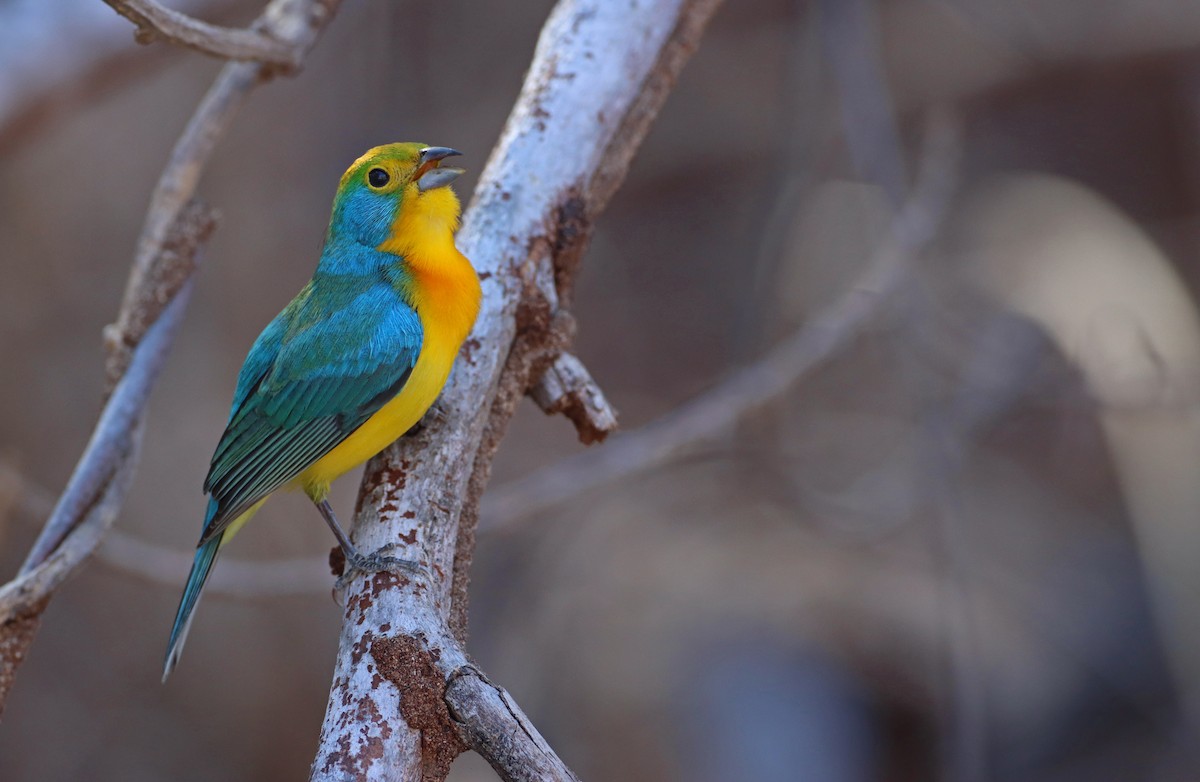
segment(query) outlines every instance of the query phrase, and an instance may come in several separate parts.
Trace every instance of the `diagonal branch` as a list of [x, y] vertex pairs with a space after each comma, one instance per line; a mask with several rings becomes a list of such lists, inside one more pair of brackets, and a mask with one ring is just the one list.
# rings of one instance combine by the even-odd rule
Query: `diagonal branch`
[[[530, 517], [564, 505], [586, 493], [661, 467], [728, 433], [740, 421], [789, 392], [806, 374], [850, 343], [908, 275], [914, 259], [939, 226], [954, 184], [960, 142], [953, 118], [935, 115], [928, 124], [915, 187], [864, 271], [845, 293], [756, 361], [740, 369], [700, 395], [645, 426], [620, 434], [602, 447], [589, 450], [534, 471], [529, 476], [496, 486], [482, 498], [480, 531], [509, 533]], [[225, 559], [208, 588], [211, 594], [251, 597], [320, 593], [328, 589], [328, 557], [258, 561]], [[190, 565], [193, 553], [152, 544], [115, 529], [97, 555], [109, 566], [155, 583], [177, 587], [178, 574]], [[589, 376], [582, 366], [549, 381], [544, 377], [530, 392], [546, 412], [561, 412], [560, 401], [569, 397], [566, 378]], [[15, 486], [23, 512], [32, 518], [54, 507], [49, 493], [9, 469], [8, 482]], [[575, 359], [571, 354], [563, 354], [546, 372]], [[581, 394], [601, 393], [597, 386], [582, 384]]]
[[[222, 70], [177, 143], [152, 197], [117, 321], [105, 331], [109, 396], [88, 446], [61, 497], [15, 579], [0, 588], [0, 706], [2, 710], [17, 669], [26, 656], [44, 609], [56, 589], [85, 562], [101, 541], [119, 511], [137, 463], [145, 405], [186, 305], [196, 258], [215, 224], [211, 211], [193, 201], [199, 176], [216, 144], [249, 91], [269, 77], [260, 64], [235, 62]], [[339, 0], [273, 0], [256, 23], [305, 52], [336, 9]]]
[[237, 61], [253, 61], [277, 67], [286, 72], [291, 72], [298, 68], [306, 51], [306, 46], [275, 37], [269, 33], [251, 29], [227, 28], [209, 24], [163, 6], [154, 0], [104, 0], [112, 9], [135, 24], [135, 39], [142, 44], [149, 44], [160, 38], [214, 57]]
[[[353, 533], [359, 546], [422, 562], [430, 575], [416, 580], [393, 574], [353, 577], [346, 588], [340, 647], [312, 780], [444, 779], [452, 759], [467, 745], [481, 753], [505, 779], [574, 779], [504, 696], [505, 710], [488, 708], [470, 697], [451, 706], [447, 697], [462, 691], [467, 582], [479, 502], [497, 446], [522, 395], [564, 349], [571, 321], [559, 306], [569, 300], [571, 274], [582, 255], [592, 225], [623, 178], [637, 148], [720, 0], [665, 0], [655, 3], [612, 3], [605, 0], [560, 0], [544, 27], [520, 97], [482, 175], [457, 244], [480, 271], [485, 296], [475, 332], [440, 400], [447, 419], [406, 438], [367, 465]], [[549, 753], [554, 762], [533, 768], [505, 760], [515, 756], [501, 749], [510, 739], [536, 757]], [[499, 719], [493, 726], [477, 715], [487, 713]]]
[[830, 357], [850, 341], [908, 275], [910, 263], [934, 235], [949, 204], [956, 175], [960, 141], [955, 119], [935, 112], [928, 125], [916, 183], [885, 238], [862, 274], [843, 295], [816, 314], [811, 320], [753, 364], [739, 370], [708, 391], [644, 426], [617, 436], [598, 449], [586, 451], [498, 487], [484, 502], [483, 527], [489, 531], [503, 530], [532, 515], [556, 507], [587, 492], [625, 480], [667, 463], [700, 444], [727, 436], [738, 422], [788, 391], [807, 372]]

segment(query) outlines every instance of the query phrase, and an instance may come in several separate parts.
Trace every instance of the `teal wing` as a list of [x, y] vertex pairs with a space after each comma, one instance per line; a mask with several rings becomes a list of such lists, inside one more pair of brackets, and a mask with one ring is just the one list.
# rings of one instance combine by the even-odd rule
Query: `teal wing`
[[287, 331], [290, 312], [288, 308], [282, 312], [272, 320], [255, 341], [247, 355], [239, 374], [231, 408], [231, 418], [241, 409], [248, 396], [254, 391], [261, 380], [271, 369], [279, 355], [282, 344]]
[[423, 337], [420, 319], [387, 283], [377, 283], [360, 290], [319, 291], [313, 282], [258, 338], [240, 373], [229, 423], [216, 449], [204, 487], [216, 507], [206, 523], [200, 542], [211, 540], [251, 506], [292, 479], [339, 444], [400, 391], [417, 361]]

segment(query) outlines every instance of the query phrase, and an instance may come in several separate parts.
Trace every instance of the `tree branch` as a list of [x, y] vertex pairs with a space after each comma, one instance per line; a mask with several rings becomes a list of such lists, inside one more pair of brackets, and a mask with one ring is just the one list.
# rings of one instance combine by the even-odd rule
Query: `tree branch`
[[[481, 531], [508, 532], [533, 515], [561, 506], [586, 493], [663, 466], [703, 444], [724, 437], [737, 422], [786, 394], [809, 372], [849, 343], [908, 274], [909, 266], [939, 225], [953, 187], [960, 142], [955, 120], [937, 114], [928, 122], [914, 189], [862, 275], [839, 298], [754, 363], [740, 369], [703, 394], [642, 427], [620, 435], [597, 450], [589, 450], [536, 471], [524, 478], [499, 485], [481, 499]], [[211, 593], [247, 597], [318, 593], [328, 588], [327, 557], [260, 561], [224, 560], [208, 589]], [[178, 573], [190, 565], [192, 553], [152, 544], [114, 529], [98, 556], [110, 566], [156, 583], [176, 586]], [[530, 393], [543, 409], [556, 414], [577, 387], [581, 396], [599, 395], [593, 415], [607, 427], [607, 402], [582, 365], [570, 367], [578, 359], [563, 352]], [[6, 475], [27, 515], [38, 516], [53, 505], [46, 492], [15, 474]]]
[[530, 392], [530, 397], [548, 415], [563, 414], [574, 423], [581, 441], [585, 444], [600, 442], [617, 429], [617, 414], [582, 362], [571, 353], [562, 352], [545, 371]]
[[[152, 196], [116, 324], [104, 330], [109, 354], [107, 369], [109, 396], [91, 439], [64, 492], [14, 581], [0, 588], [0, 710], [35, 634], [41, 614], [56, 589], [94, 552], [119, 511], [137, 463], [145, 405], [187, 303], [190, 278], [197, 254], [215, 225], [211, 211], [193, 201], [196, 185], [209, 156], [247, 93], [269, 76], [258, 64], [239, 63], [227, 65], [197, 109], [176, 146]], [[337, 7], [338, 0], [272, 0], [256, 24], [306, 52]]]
[[[154, 277], [156, 260], [164, 250], [171, 250], [166, 235], [195, 190], [212, 151], [251, 90], [268, 79], [270, 74], [256, 63], [230, 63], [223, 68], [173, 149], [171, 157], [153, 193], [117, 322], [104, 333], [110, 351], [107, 369], [109, 382], [113, 383], [127, 361], [128, 346], [136, 341], [145, 323], [144, 303], [155, 288]], [[316, 37], [337, 10], [341, 0], [273, 0], [254, 24], [307, 52], [315, 42]]]
[[713, 441], [729, 434], [737, 422], [787, 392], [804, 374], [846, 345], [907, 275], [909, 264], [935, 233], [952, 193], [960, 142], [955, 120], [940, 114], [930, 118], [916, 185], [863, 273], [843, 295], [755, 363], [740, 370], [706, 392], [652, 422], [614, 438], [599, 449], [587, 451], [537, 471], [526, 478], [508, 482], [489, 494], [484, 503], [483, 527], [490, 531], [505, 529], [534, 514], [557, 507], [583, 493], [627, 479], [669, 462], [703, 442]]
[[[76, 106], [94, 101], [98, 86], [110, 87], [152, 72], [163, 59], [129, 45], [128, 25], [98, 0], [17, 0], [0, 4], [0, 155], [17, 142], [31, 138], [41, 125], [67, 115]], [[171, 0], [173, 6], [182, 12], [221, 16], [229, 12], [237, 0]], [[169, 52], [164, 46], [152, 52]]]
[[[846, 293], [766, 354], [705, 392], [655, 421], [619, 436], [601, 448], [590, 450], [535, 471], [527, 477], [499, 485], [481, 499], [481, 530], [507, 532], [532, 516], [563, 505], [581, 495], [667, 464], [702, 444], [724, 437], [737, 422], [787, 393], [810, 371], [846, 346], [877, 311], [908, 273], [909, 266], [939, 225], [953, 187], [960, 142], [955, 121], [943, 115], [932, 117], [927, 127], [915, 188], [861, 277], [850, 286]], [[208, 588], [211, 593], [247, 597], [318, 593], [328, 588], [326, 557], [260, 561], [225, 560]], [[178, 573], [189, 566], [193, 554], [153, 544], [114, 530], [98, 555], [110, 566], [156, 583], [176, 586]], [[599, 395], [593, 414], [597, 421], [616, 422], [601, 412], [609, 407], [584, 366], [570, 353], [562, 353], [529, 394], [549, 413], [562, 412], [562, 403], [578, 390], [581, 396]], [[52, 504], [45, 492], [15, 474], [6, 475], [28, 516], [38, 516]]]
[[235, 61], [254, 61], [290, 72], [298, 68], [307, 48], [303, 44], [291, 43], [255, 29], [238, 29], [215, 26], [162, 6], [154, 0], [104, 0], [112, 9], [135, 24], [135, 40], [141, 44], [149, 44], [161, 38], [212, 56]]
[[[476, 710], [458, 702], [452, 714], [447, 697], [451, 673], [470, 665], [461, 649], [465, 634], [466, 591], [479, 498], [489, 476], [491, 459], [518, 402], [537, 376], [563, 352], [567, 319], [559, 304], [569, 300], [570, 281], [594, 222], [621, 181], [638, 146], [719, 0], [666, 0], [656, 3], [615, 4], [598, 0], [561, 0], [545, 25], [520, 96], [482, 176], [457, 244], [481, 272], [484, 294], [480, 319], [440, 400], [448, 416], [405, 439], [368, 463], [353, 532], [358, 546], [420, 561], [430, 575], [417, 579], [391, 574], [357, 575], [346, 585], [344, 620], [328, 707], [311, 776], [315, 780], [444, 779], [451, 759], [469, 745], [477, 750], [507, 779], [572, 779], [560, 761], [540, 770], [511, 768], [502, 736], [523, 746], [527, 758], [552, 752], [518, 718], [516, 708]], [[501, 717], [501, 733], [475, 715], [486, 713]], [[527, 176], [535, 160], [538, 177]]]
[[577, 778], [557, 756], [506, 690], [494, 684], [474, 665], [465, 665], [448, 674], [445, 697], [449, 712], [466, 744], [488, 760], [504, 781], [513, 782], [519, 780], [562, 780], [566, 782], [579, 782]]

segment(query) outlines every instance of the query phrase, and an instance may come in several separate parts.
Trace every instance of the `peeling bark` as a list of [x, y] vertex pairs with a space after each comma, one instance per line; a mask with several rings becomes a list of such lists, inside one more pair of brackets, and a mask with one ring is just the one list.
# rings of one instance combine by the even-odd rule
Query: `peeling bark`
[[[457, 242], [481, 274], [483, 299], [480, 317], [440, 400], [446, 418], [406, 437], [368, 464], [352, 535], [360, 547], [419, 562], [429, 571], [426, 578], [357, 576], [347, 585], [340, 648], [312, 780], [444, 780], [439, 762], [441, 724], [425, 727], [441, 710], [404, 711], [406, 698], [422, 703], [439, 688], [449, 707], [447, 719], [465, 744], [480, 752], [505, 779], [575, 779], [502, 690], [490, 685], [464, 654], [468, 577], [480, 496], [490, 473], [492, 458], [519, 400], [569, 346], [574, 323], [566, 309], [573, 277], [594, 223], [623, 178], [633, 155], [720, 0], [674, 0], [615, 4], [598, 0], [561, 0], [544, 26], [524, 87], [484, 171]], [[386, 677], [372, 648], [403, 655], [405, 678]], [[379, 755], [374, 748], [384, 725], [391, 731]], [[352, 715], [371, 714], [365, 734]]]

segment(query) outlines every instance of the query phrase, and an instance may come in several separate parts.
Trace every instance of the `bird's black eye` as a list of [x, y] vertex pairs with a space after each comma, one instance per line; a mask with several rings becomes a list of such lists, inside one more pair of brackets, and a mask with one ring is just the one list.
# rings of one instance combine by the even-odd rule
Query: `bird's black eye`
[[388, 173], [383, 168], [372, 168], [368, 173], [368, 181], [371, 186], [375, 188], [381, 188], [388, 184], [390, 177]]

